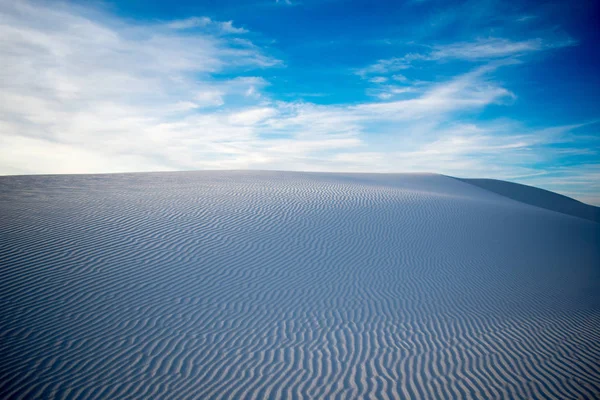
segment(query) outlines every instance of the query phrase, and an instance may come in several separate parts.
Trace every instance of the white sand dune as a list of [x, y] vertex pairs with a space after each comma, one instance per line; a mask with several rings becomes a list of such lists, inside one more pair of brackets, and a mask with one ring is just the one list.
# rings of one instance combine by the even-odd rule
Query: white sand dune
[[600, 224], [551, 209], [555, 194], [540, 193], [536, 200], [499, 194], [504, 189], [433, 174], [345, 174], [235, 171], [145, 174], [0, 177], [0, 399], [159, 399], [369, 398], [438, 399], [523, 398], [584, 399], [600, 398]]
[[489, 179], [459, 179], [463, 181], [493, 192], [527, 204], [578, 217], [600, 223], [600, 208], [586, 204], [562, 195], [542, 189], [525, 185], [505, 181]]

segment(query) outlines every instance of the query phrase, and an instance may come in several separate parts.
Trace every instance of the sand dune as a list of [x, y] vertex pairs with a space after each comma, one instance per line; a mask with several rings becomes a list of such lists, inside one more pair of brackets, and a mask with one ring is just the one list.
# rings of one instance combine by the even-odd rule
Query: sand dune
[[570, 215], [600, 223], [600, 208], [586, 204], [562, 195], [542, 189], [525, 185], [505, 181], [489, 179], [459, 179], [463, 181], [512, 199], [535, 206]]
[[504, 183], [467, 182], [435, 174], [343, 174], [236, 171], [144, 174], [0, 177], [0, 398], [115, 399], [163, 399], [366, 398], [389, 399], [525, 398], [588, 399], [600, 397], [600, 224], [570, 215], [580, 211], [553, 212], [554, 193], [540, 192], [530, 199], [528, 189], [506, 198]]

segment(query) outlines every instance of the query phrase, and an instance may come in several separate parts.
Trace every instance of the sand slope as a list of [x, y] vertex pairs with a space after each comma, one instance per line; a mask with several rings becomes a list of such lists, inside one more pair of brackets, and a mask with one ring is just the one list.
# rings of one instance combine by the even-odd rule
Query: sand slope
[[430, 399], [483, 398], [600, 398], [600, 224], [526, 204], [452, 178], [426, 174], [328, 174], [280, 172], [196, 172], [148, 174], [0, 177], [0, 398], [119, 399], [385, 398]]
[[600, 208], [586, 204], [562, 195], [542, 189], [516, 183], [491, 179], [466, 179], [462, 178], [460, 180], [474, 185], [520, 202], [585, 219], [600, 223]]

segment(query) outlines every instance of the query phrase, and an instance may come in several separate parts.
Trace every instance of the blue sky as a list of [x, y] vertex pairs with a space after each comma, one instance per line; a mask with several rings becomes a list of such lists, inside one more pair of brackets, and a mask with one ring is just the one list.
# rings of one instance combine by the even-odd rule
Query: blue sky
[[334, 0], [154, 1], [16, 1], [0, 3], [0, 174], [73, 173], [213, 169], [267, 169], [364, 172], [434, 172], [463, 177], [483, 177], [505, 179], [546, 188], [594, 204], [600, 204], [600, 62], [597, 49], [600, 42], [600, 29], [593, 17], [600, 14], [598, 1], [558, 2], [445, 1], [425, 0], [367, 2]]

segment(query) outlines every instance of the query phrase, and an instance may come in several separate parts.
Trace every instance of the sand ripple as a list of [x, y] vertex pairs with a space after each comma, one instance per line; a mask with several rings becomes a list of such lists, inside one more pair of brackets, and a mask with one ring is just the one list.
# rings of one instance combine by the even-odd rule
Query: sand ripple
[[401, 399], [600, 398], [600, 224], [528, 205], [449, 177], [425, 174], [388, 175], [261, 172], [200, 172], [114, 175], [1, 177], [0, 185], [0, 398], [13, 399], [183, 399], [345, 398]]

